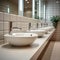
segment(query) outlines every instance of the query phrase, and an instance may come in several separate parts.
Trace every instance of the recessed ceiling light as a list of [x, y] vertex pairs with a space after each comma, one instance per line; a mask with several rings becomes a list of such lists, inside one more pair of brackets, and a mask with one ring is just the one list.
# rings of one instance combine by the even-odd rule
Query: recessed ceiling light
[[28, 2], [27, 2], [28, 4], [30, 3]]

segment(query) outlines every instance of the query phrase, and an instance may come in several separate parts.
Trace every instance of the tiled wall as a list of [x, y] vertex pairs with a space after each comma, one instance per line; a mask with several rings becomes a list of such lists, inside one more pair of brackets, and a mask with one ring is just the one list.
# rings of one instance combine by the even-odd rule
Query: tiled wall
[[[56, 15], [60, 16], [60, 3], [57, 3], [56, 4], [56, 0], [47, 0], [46, 7], [46, 18], [48, 22], [52, 16], [56, 16]], [[58, 0], [59, 2], [60, 2], [60, 0]]]
[[10, 22], [12, 22], [12, 27], [15, 27], [22, 28], [22, 31], [25, 31], [29, 29], [29, 23], [31, 23], [31, 29], [37, 29], [37, 24], [37, 22], [39, 26], [38, 27], [41, 27], [41, 21], [39, 20], [30, 18], [24, 17], [17, 15], [11, 14], [0, 12], [0, 39], [2, 39], [4, 33], [9, 33], [9, 28], [10, 30], [9, 25], [10, 27]]

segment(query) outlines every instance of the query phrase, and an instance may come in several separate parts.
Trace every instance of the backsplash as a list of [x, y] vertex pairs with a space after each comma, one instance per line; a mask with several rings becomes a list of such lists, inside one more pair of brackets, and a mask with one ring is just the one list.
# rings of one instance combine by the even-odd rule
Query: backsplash
[[1, 40], [2, 38], [5, 33], [9, 33], [10, 29], [10, 22], [12, 22], [12, 28], [15, 27], [21, 28], [21, 31], [24, 31], [29, 30], [29, 23], [31, 23], [31, 25], [30, 29], [37, 29], [37, 22], [38, 24], [38, 28], [42, 27], [41, 26], [41, 21], [36, 19], [24, 17], [17, 15], [11, 14], [0, 12], [0, 35], [1, 39], [0, 37]]

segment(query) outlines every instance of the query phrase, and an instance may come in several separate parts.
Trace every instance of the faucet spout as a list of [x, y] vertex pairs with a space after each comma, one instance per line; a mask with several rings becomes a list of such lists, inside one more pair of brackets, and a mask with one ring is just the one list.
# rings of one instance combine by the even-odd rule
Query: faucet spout
[[9, 29], [9, 34], [11, 32], [12, 28], [12, 21], [10, 21], [9, 26], [10, 26]]

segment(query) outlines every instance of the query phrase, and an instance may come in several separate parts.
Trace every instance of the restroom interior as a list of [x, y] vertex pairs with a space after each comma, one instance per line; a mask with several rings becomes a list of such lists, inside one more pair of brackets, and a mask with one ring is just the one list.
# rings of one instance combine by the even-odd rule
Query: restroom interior
[[[34, 1], [34, 0], [28, 0], [29, 1], [24, 0], [23, 3], [24, 8], [23, 11], [19, 11], [19, 0], [13, 0], [15, 1], [11, 0], [0, 0], [0, 45], [7, 43], [6, 42], [4, 38], [4, 35], [9, 33], [14, 29], [19, 29], [21, 33], [22, 31], [23, 33], [27, 31], [28, 30], [34, 30], [40, 28], [42, 28], [43, 26], [43, 28], [48, 26], [52, 26], [52, 24], [50, 20], [51, 17], [54, 16], [60, 16], [60, 0], [44, 0], [38, 1], [40, 0], [35, 0], [35, 1], [35, 3], [36, 4], [33, 5], [32, 1]], [[60, 56], [59, 58], [60, 54], [59, 52], [60, 48], [60, 45], [59, 47], [60, 43], [60, 22], [58, 22], [57, 28], [55, 30], [53, 35], [50, 39], [48, 43], [49, 44], [46, 44], [45, 48], [42, 50], [41, 55], [40, 54], [37, 60], [60, 60]], [[36, 5], [35, 6], [34, 8], [34, 5]]]

